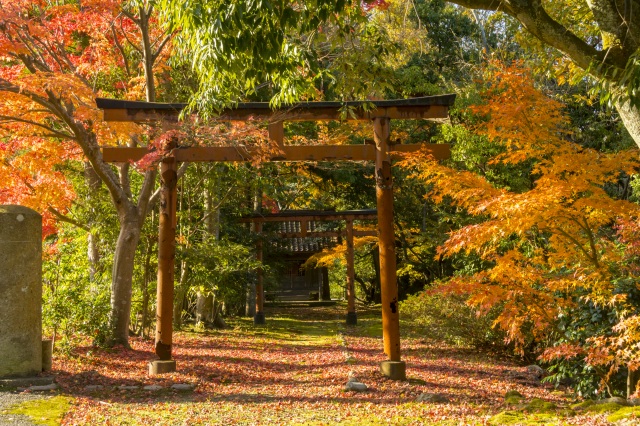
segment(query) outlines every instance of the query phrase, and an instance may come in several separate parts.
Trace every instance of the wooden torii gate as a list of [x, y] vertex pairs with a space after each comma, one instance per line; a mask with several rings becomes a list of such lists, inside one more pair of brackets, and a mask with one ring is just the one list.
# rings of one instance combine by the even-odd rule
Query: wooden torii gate
[[[377, 220], [377, 212], [373, 210], [327, 211], [307, 211], [293, 210], [270, 214], [255, 214], [241, 218], [240, 222], [250, 222], [255, 224], [255, 232], [261, 234], [263, 223], [276, 222], [300, 222], [300, 232], [277, 232], [278, 236], [283, 238], [332, 237], [346, 237], [347, 293], [347, 302], [346, 325], [357, 325], [357, 316], [355, 308], [355, 293], [354, 248], [353, 241], [354, 237], [371, 236], [377, 236], [377, 232], [364, 230], [354, 230], [353, 225], [354, 220]], [[256, 287], [256, 313], [254, 317], [254, 324], [265, 324], [264, 305], [264, 293], [262, 271], [259, 269]], [[309, 229], [310, 222], [345, 221], [345, 231], [316, 231]], [[257, 247], [257, 259], [262, 262], [262, 243], [259, 239]]]
[[[426, 147], [436, 159], [449, 158], [449, 146], [442, 144], [396, 144], [390, 140], [390, 119], [423, 119], [441, 122], [449, 119], [448, 111], [455, 99], [455, 94], [398, 100], [354, 102], [317, 102], [301, 103], [277, 110], [271, 109], [268, 103], [257, 102], [239, 103], [236, 108], [223, 110], [217, 118], [224, 121], [264, 120], [268, 122], [269, 137], [280, 151], [270, 161], [375, 161], [376, 200], [378, 216], [383, 339], [384, 352], [389, 358], [380, 365], [382, 374], [392, 379], [404, 380], [406, 367], [400, 356], [400, 340], [394, 228], [393, 223], [393, 201], [391, 159], [394, 153], [416, 152]], [[159, 233], [157, 312], [155, 350], [160, 360], [150, 362], [150, 374], [175, 371], [176, 363], [171, 357], [175, 245], [177, 163], [190, 161], [213, 162], [237, 162], [248, 161], [260, 151], [256, 148], [235, 146], [213, 147], [181, 147], [174, 143], [167, 146], [160, 166], [161, 190]], [[346, 119], [350, 120], [371, 121], [373, 125], [373, 144], [353, 145], [323, 145], [285, 146], [283, 121], [336, 121]], [[97, 98], [97, 106], [104, 111], [104, 121], [136, 122], [176, 121], [186, 105], [114, 100]], [[126, 162], [139, 160], [149, 152], [148, 148], [104, 147], [103, 158], [106, 162]], [[345, 118], [344, 108], [350, 111]]]

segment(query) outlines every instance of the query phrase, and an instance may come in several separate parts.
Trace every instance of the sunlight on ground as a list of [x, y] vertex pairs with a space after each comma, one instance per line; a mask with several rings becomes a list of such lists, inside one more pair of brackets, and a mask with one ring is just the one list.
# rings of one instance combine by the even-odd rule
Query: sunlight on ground
[[[110, 425], [190, 425], [275, 424], [410, 425], [505, 424], [526, 422], [530, 424], [607, 424], [606, 414], [570, 411], [571, 395], [550, 390], [538, 382], [522, 379], [525, 368], [477, 352], [433, 342], [427, 337], [402, 339], [403, 358], [407, 363], [408, 380], [404, 382], [390, 381], [379, 375], [379, 363], [384, 360], [378, 311], [359, 312], [359, 326], [347, 328], [344, 324], [344, 307], [304, 308], [267, 312], [267, 325], [255, 327], [250, 320], [232, 320], [229, 329], [175, 333], [174, 356], [177, 361], [178, 372], [149, 378], [146, 373], [146, 363], [154, 358], [151, 341], [132, 339], [132, 349], [118, 348], [107, 350], [84, 347], [65, 357], [57, 356], [54, 365], [56, 375], [64, 393], [76, 398], [64, 421], [65, 425], [105, 424]], [[345, 384], [351, 373], [368, 386], [368, 391], [360, 393], [345, 391]], [[422, 393], [437, 393], [446, 397], [450, 402], [435, 404], [415, 401]], [[506, 404], [504, 396], [508, 390], [516, 390], [523, 395], [522, 406]], [[152, 384], [163, 386], [162, 390], [119, 390], [118, 385], [143, 386]], [[177, 382], [197, 385], [194, 391], [179, 391], [168, 388]], [[87, 385], [103, 385], [101, 389], [88, 390]], [[532, 409], [534, 403], [546, 408], [542, 410]]]

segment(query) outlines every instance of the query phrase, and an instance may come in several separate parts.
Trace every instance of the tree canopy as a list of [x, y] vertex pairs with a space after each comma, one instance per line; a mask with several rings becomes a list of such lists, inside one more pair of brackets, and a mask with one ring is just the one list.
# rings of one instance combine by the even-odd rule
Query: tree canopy
[[191, 101], [203, 113], [236, 102], [242, 97], [252, 96], [259, 88], [266, 88], [270, 100], [275, 104], [290, 103], [300, 100], [321, 98], [321, 86], [333, 80], [330, 70], [320, 64], [330, 56], [332, 44], [363, 43], [367, 36], [371, 36], [375, 22], [369, 19], [366, 12], [377, 5], [344, 0], [313, 0], [294, 3], [283, 1], [204, 1], [159, 0], [158, 5], [162, 10], [172, 31], [178, 31], [177, 44], [181, 49], [183, 57], [198, 75], [199, 85]]
[[[503, 12], [516, 19], [529, 32], [545, 44], [557, 50], [561, 56], [556, 64], [561, 68], [568, 66], [562, 58], [568, 59], [571, 63], [597, 79], [603, 94], [602, 100], [609, 100], [615, 105], [629, 132], [640, 147], [640, 0], [594, 0], [590, 1], [574, 0], [553, 1], [531, 0], [452, 0], [453, 3], [469, 8]], [[577, 79], [585, 75], [578, 74]]]

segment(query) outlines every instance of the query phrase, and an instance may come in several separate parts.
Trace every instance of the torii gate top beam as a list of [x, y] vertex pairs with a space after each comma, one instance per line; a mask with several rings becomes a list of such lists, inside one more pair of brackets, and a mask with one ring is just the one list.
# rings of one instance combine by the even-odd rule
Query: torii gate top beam
[[[455, 94], [442, 95], [396, 100], [354, 101], [346, 102], [311, 102], [299, 103], [272, 110], [268, 102], [252, 102], [238, 103], [235, 108], [226, 109], [221, 111], [218, 118], [225, 121], [245, 121], [251, 119], [277, 121], [354, 120], [370, 120], [376, 118], [403, 119], [427, 119], [435, 121], [446, 121], [448, 117], [448, 111], [455, 101]], [[97, 107], [104, 111], [104, 121], [137, 122], [143, 122], [165, 120], [177, 120], [180, 114], [187, 104], [179, 103], [157, 103], [96, 98]], [[345, 108], [350, 110], [345, 114]]]

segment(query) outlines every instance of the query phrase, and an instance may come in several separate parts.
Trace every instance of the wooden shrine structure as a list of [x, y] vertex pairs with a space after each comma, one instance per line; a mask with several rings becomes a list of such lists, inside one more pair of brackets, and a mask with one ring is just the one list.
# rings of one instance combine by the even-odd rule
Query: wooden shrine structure
[[[268, 122], [269, 137], [277, 152], [269, 161], [375, 161], [375, 172], [382, 310], [383, 346], [388, 360], [381, 363], [381, 372], [389, 378], [403, 380], [406, 376], [405, 363], [401, 361], [394, 225], [391, 162], [395, 153], [415, 152], [424, 148], [428, 149], [436, 159], [449, 158], [449, 146], [442, 144], [399, 144], [390, 139], [390, 119], [424, 119], [439, 122], [448, 120], [450, 107], [456, 98], [454, 94], [445, 95], [396, 100], [342, 102], [316, 102], [300, 103], [274, 110], [267, 103], [257, 102], [240, 103], [234, 108], [221, 111], [218, 118], [222, 121], [239, 121], [260, 120]], [[175, 247], [177, 168], [178, 162], [236, 162], [249, 161], [261, 152], [256, 148], [239, 146], [207, 147], [182, 147], [175, 140], [165, 146], [160, 166], [161, 188], [159, 235], [156, 336], [155, 351], [161, 360], [150, 362], [150, 374], [175, 371], [175, 362], [172, 358], [172, 329]], [[373, 143], [354, 145], [285, 145], [283, 122], [288, 121], [338, 121], [345, 119], [372, 122]], [[104, 111], [104, 121], [137, 122], [177, 122], [180, 114], [186, 105], [114, 100], [97, 98], [97, 106]], [[107, 162], [127, 162], [139, 160], [150, 152], [147, 147], [103, 147], [103, 159]], [[349, 114], [344, 114], [344, 108], [349, 108]]]
[[[345, 237], [347, 250], [346, 254], [347, 274], [347, 306], [346, 321], [347, 325], [357, 325], [357, 316], [355, 308], [355, 291], [354, 248], [353, 241], [354, 237], [369, 236], [377, 236], [377, 232], [373, 231], [354, 230], [353, 222], [357, 220], [377, 220], [377, 214], [376, 210], [354, 210], [350, 211], [288, 211], [266, 215], [256, 214], [241, 218], [239, 222], [250, 222], [255, 224], [255, 232], [259, 234], [263, 231], [263, 223], [276, 222], [300, 222], [300, 232], [277, 232], [278, 237], [285, 238], [330, 237]], [[254, 318], [254, 324], [265, 324], [264, 305], [264, 293], [262, 271], [259, 269], [256, 287], [256, 314]], [[317, 222], [327, 222], [330, 221], [345, 221], [345, 230], [339, 231], [316, 231], [311, 229], [310, 224]], [[263, 246], [262, 241], [258, 239], [257, 250], [257, 257], [258, 261], [263, 261]]]

